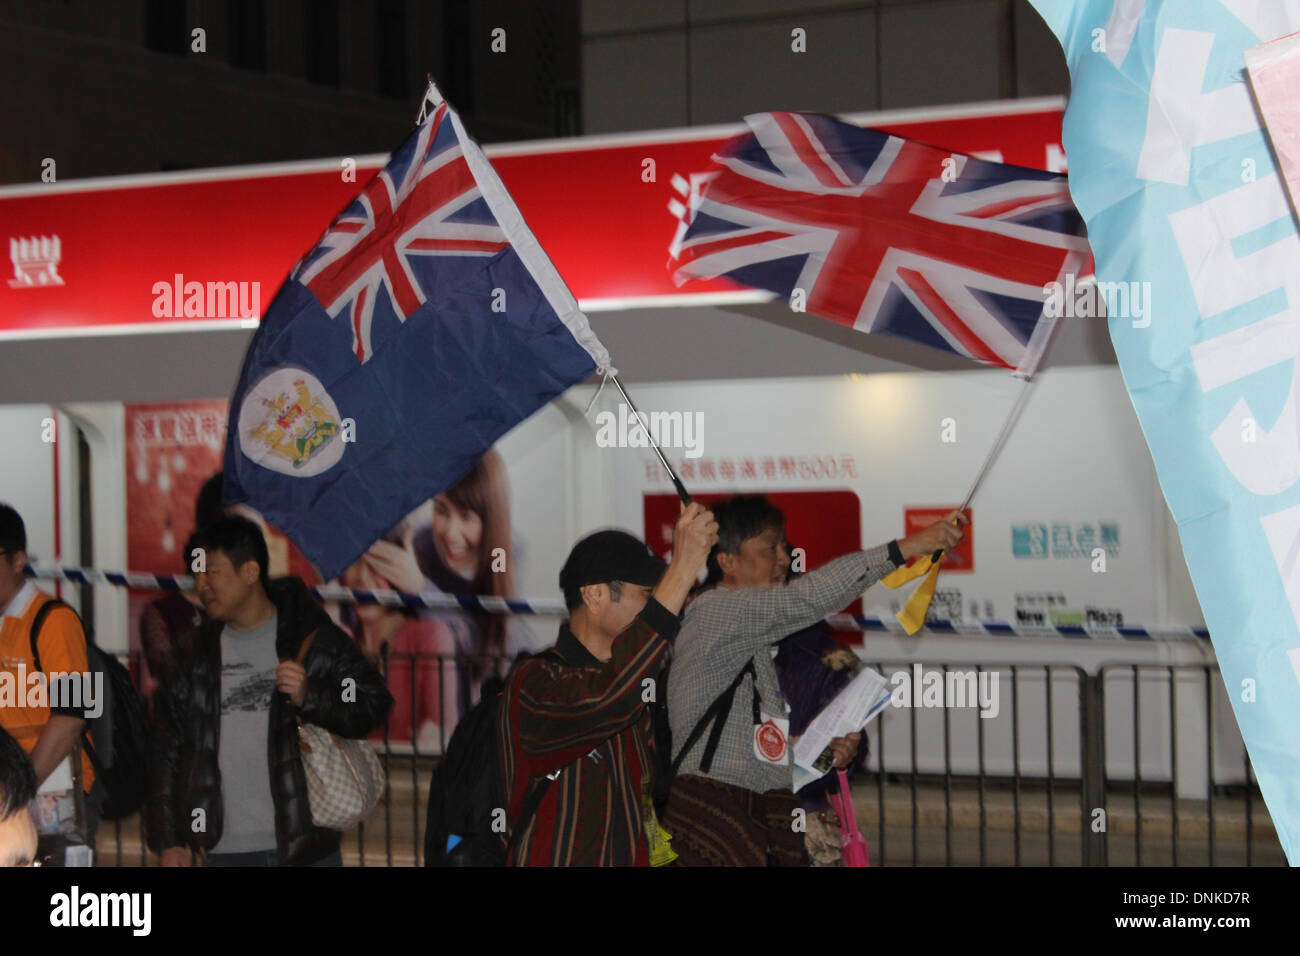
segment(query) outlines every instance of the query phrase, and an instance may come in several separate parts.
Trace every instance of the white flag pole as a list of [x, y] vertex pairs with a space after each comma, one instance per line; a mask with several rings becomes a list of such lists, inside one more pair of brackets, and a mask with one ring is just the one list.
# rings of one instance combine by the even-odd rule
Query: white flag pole
[[[1022, 381], [1021, 389], [998, 435], [959, 510], [964, 512], [989, 469], [1022, 411], [1028, 397], [1035, 375], [1051, 344], [1059, 327], [1059, 316], [1049, 314], [1045, 304], [1018, 368], [1011, 374]], [[1063, 269], [1078, 269], [1082, 256], [1077, 253], [1070, 253]]]
[[997, 437], [976, 476], [959, 510], [964, 512], [992, 464], [1024, 407], [1033, 383], [1032, 379], [1018, 375], [1021, 381], [1021, 389]]

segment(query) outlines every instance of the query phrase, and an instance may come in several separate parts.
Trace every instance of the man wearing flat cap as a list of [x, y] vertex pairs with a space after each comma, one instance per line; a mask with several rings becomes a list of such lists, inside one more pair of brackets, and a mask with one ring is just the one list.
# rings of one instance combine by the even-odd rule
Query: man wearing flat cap
[[651, 779], [654, 764], [652, 724], [647, 702], [654, 699], [653, 685], [679, 627], [678, 615], [718, 535], [712, 513], [696, 503], [684, 507], [674, 530], [672, 561], [667, 567], [639, 539], [620, 531], [600, 531], [577, 542], [561, 571], [560, 583], [569, 613], [552, 650], [521, 662], [508, 677], [497, 719], [498, 749], [508, 802], [509, 865], [649, 865], [657, 827], [653, 814]]

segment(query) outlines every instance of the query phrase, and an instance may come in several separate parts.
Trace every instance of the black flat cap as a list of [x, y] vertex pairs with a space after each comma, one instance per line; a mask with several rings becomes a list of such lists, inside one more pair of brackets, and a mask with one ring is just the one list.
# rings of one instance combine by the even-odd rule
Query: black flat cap
[[652, 552], [647, 545], [633, 535], [617, 530], [603, 530], [585, 537], [574, 546], [560, 573], [559, 582], [561, 589], [567, 593], [584, 586], [619, 581], [652, 587], [658, 583], [666, 568], [665, 563]]

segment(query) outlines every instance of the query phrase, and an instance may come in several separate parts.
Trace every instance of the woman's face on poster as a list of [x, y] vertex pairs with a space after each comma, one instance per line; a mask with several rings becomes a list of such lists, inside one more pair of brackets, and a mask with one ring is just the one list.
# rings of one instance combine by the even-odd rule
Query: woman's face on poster
[[479, 565], [479, 552], [483, 531], [482, 517], [474, 510], [458, 508], [446, 495], [438, 495], [433, 501], [433, 535], [441, 558], [445, 565], [461, 577], [468, 580], [473, 578]]

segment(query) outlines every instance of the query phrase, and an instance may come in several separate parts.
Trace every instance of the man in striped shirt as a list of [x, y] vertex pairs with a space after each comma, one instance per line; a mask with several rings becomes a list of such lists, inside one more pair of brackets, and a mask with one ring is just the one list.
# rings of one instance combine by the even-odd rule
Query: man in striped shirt
[[510, 674], [498, 713], [498, 749], [512, 830], [541, 787], [541, 801], [510, 839], [510, 865], [649, 865], [651, 858], [646, 834], [655, 835], [651, 781], [654, 763], [652, 726], [648, 703], [657, 699], [655, 681], [679, 626], [678, 615], [718, 536], [712, 513], [697, 503], [684, 507], [674, 531], [672, 561], [666, 568], [641, 541], [621, 531], [599, 531], [576, 544], [559, 576], [569, 613], [552, 650], [523, 662]]

